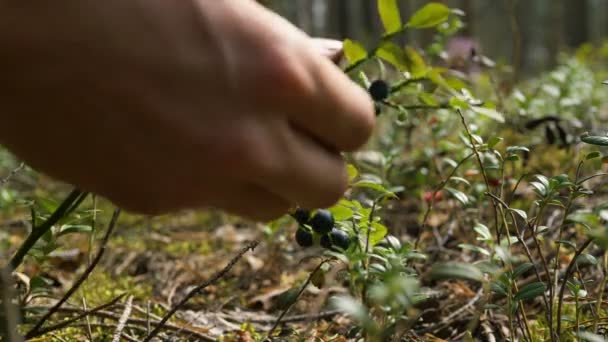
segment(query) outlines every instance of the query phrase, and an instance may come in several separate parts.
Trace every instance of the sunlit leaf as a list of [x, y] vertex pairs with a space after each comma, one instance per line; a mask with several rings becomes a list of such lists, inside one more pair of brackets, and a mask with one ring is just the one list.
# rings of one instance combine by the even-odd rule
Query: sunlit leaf
[[404, 71], [408, 70], [408, 65], [407, 58], [403, 49], [394, 43], [386, 41], [382, 43], [376, 52], [376, 56], [388, 62], [394, 66], [399, 70]]
[[378, 0], [378, 8], [381, 20], [385, 29], [385, 33], [388, 34], [394, 33], [400, 30], [403, 26], [400, 15], [400, 11], [396, 0]]
[[429, 70], [424, 60], [420, 55], [413, 47], [407, 46], [405, 49], [405, 53], [408, 63], [409, 70], [413, 78], [420, 78], [426, 76]]
[[408, 26], [414, 28], [428, 28], [436, 26], [444, 22], [448, 19], [450, 13], [450, 9], [445, 5], [440, 3], [433, 2], [426, 5], [418, 11], [414, 13], [408, 22]]
[[360, 43], [354, 40], [346, 39], [343, 44], [344, 55], [350, 64], [354, 64], [358, 62], [367, 58], [368, 54], [364, 46]]

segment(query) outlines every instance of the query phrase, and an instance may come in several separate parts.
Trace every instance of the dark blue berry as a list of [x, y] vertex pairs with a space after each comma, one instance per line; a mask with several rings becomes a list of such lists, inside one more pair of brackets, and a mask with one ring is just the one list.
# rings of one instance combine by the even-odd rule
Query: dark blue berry
[[309, 210], [301, 208], [298, 207], [292, 214], [292, 217], [300, 224], [306, 224], [310, 218], [310, 214]]
[[350, 239], [349, 235], [345, 232], [341, 230], [335, 228], [330, 232], [329, 236], [333, 246], [338, 247], [343, 250], [347, 250], [350, 244]]
[[347, 250], [350, 245], [350, 238], [348, 234], [343, 231], [336, 228], [333, 228], [330, 233], [322, 236], [320, 240], [320, 245], [327, 249], [331, 249], [335, 251]]
[[313, 245], [313, 237], [312, 233], [308, 230], [304, 228], [300, 227], [296, 232], [295, 237], [297, 243], [302, 247], [309, 247]]
[[368, 90], [373, 100], [377, 102], [385, 100], [389, 95], [390, 93], [390, 88], [387, 82], [386, 82], [382, 80], [377, 80], [373, 82], [372, 82]]
[[331, 240], [329, 234], [328, 234], [321, 236], [320, 243], [320, 244], [323, 248], [330, 249], [332, 246]]
[[316, 233], [323, 235], [330, 232], [334, 225], [334, 220], [333, 216], [330, 211], [323, 209], [319, 209], [311, 219], [308, 223]]

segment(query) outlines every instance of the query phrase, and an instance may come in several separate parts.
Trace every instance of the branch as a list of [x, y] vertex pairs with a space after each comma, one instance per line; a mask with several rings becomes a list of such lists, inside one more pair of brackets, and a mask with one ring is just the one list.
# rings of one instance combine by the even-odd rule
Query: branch
[[125, 296], [125, 292], [115, 298], [109, 302], [101, 305], [89, 310], [78, 310], [79, 314], [75, 317], [65, 320], [57, 324], [48, 327], [43, 329], [39, 329], [33, 337], [41, 336], [53, 331], [59, 330], [71, 325], [71, 324], [80, 320], [85, 317], [92, 315], [104, 309], [114, 305], [121, 299]]
[[323, 265], [332, 259], [326, 259], [321, 261], [317, 267], [312, 271], [307, 279], [300, 289], [298, 293], [295, 297], [291, 303], [289, 303], [279, 316], [272, 327], [267, 334], [267, 339], [269, 340], [272, 334], [276, 329], [285, 315], [297, 301], [306, 288], [307, 288], [315, 274], [320, 270]]
[[185, 303], [206, 287], [214, 283], [226, 275], [231, 269], [242, 257], [245, 253], [256, 248], [259, 243], [258, 240], [250, 243], [239, 251], [239, 252], [224, 268], [215, 274], [208, 280], [192, 290], [178, 303], [166, 314], [152, 332], [146, 336], [143, 342], [149, 342], [158, 334], [165, 324]]

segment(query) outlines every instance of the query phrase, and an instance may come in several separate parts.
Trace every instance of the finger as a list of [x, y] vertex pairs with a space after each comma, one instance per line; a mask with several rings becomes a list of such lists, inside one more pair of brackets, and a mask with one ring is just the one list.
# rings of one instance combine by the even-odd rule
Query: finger
[[243, 90], [240, 94], [254, 106], [269, 112], [284, 113], [290, 117], [294, 123], [327, 145], [342, 151], [351, 151], [360, 147], [369, 139], [375, 123], [375, 115], [372, 101], [367, 92], [352, 81], [326, 57], [321, 56], [314, 40], [282, 18], [252, 2], [240, 3], [232, 9], [240, 13], [238, 22], [251, 21], [247, 32], [238, 31], [233, 40], [238, 43], [239, 51], [250, 51], [256, 55], [255, 59], [239, 60], [242, 65], [235, 66], [242, 77], [239, 86]]
[[333, 63], [338, 64], [343, 56], [343, 44], [341, 41], [337, 40], [321, 38], [313, 38], [313, 44], [317, 50], [320, 55], [330, 59]]
[[290, 128], [290, 138], [284, 141], [284, 150], [289, 152], [284, 154], [283, 159], [284, 167], [280, 175], [274, 174], [267, 178], [257, 177], [256, 181], [280, 197], [304, 207], [317, 208], [329, 207], [336, 203], [343, 195], [348, 186], [348, 180], [344, 159], [337, 153], [329, 151], [304, 132], [300, 131], [296, 128]]
[[255, 184], [247, 184], [235, 188], [232, 190], [227, 190], [213, 201], [212, 206], [225, 211], [231, 214], [236, 215], [256, 221], [265, 222], [278, 218], [286, 214], [293, 204], [271, 192]]
[[301, 111], [295, 111], [291, 118], [294, 123], [325, 143], [342, 151], [350, 151], [358, 149], [367, 142], [375, 125], [375, 117], [372, 100], [365, 90], [353, 82], [339, 69], [326, 59], [320, 58], [310, 58], [308, 68], [314, 82], [314, 92], [310, 93], [307, 100], [308, 106], [303, 103], [295, 108], [301, 108]]

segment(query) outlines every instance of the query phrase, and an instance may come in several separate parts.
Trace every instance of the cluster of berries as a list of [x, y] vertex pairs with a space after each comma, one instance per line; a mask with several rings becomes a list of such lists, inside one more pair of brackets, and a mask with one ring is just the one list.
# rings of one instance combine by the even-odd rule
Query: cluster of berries
[[320, 236], [319, 242], [321, 246], [327, 249], [338, 250], [347, 250], [350, 244], [350, 239], [347, 233], [335, 227], [335, 223], [334, 218], [330, 211], [323, 209], [316, 210], [312, 217], [309, 210], [298, 208], [290, 215], [300, 224], [295, 235], [296, 242], [302, 247], [309, 247], [314, 245], [315, 235]]

